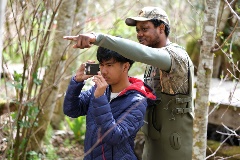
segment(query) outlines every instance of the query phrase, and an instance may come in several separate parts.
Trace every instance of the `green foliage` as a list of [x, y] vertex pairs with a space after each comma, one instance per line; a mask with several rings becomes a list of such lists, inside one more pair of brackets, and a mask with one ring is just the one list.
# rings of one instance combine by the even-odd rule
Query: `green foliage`
[[[227, 41], [225, 42], [225, 36], [224, 38], [223, 34], [225, 33], [221, 32], [218, 32], [217, 35], [224, 43], [223, 47], [214, 53], [214, 61], [219, 60], [217, 57], [219, 56], [223, 57], [221, 59], [221, 66], [218, 77], [213, 77], [216, 78], [221, 78], [225, 76], [225, 75], [230, 72], [226, 70], [229, 70], [235, 74], [235, 77], [238, 77], [240, 73], [236, 72], [235, 73], [231, 70], [234, 70], [232, 66], [234, 64], [239, 67], [240, 67], [240, 63], [238, 62], [240, 58], [239, 49], [240, 51], [240, 45], [235, 43], [231, 44], [231, 42]], [[190, 57], [194, 65], [198, 67], [199, 61], [200, 50], [201, 44], [196, 40], [193, 39], [189, 41], [188, 42], [186, 46], [186, 50]], [[196, 67], [194, 71], [196, 76], [197, 73], [197, 67]]]
[[73, 132], [76, 140], [80, 141], [81, 142], [83, 141], [85, 137], [86, 127], [86, 118], [87, 117], [83, 116], [76, 118], [70, 118], [66, 116], [65, 117], [65, 118], [70, 128]]
[[220, 143], [212, 140], [208, 140], [207, 143], [208, 147], [207, 152], [207, 154], [211, 154], [217, 150], [216, 155], [215, 153], [215, 158], [216, 156], [220, 157], [228, 159], [228, 158], [225, 157], [233, 157], [229, 159], [234, 160], [239, 160], [240, 158], [239, 154], [240, 152], [240, 146], [228, 146], [227, 144], [223, 144], [220, 148], [219, 150], [219, 146], [222, 144]]
[[218, 37], [222, 39], [224, 39], [224, 38], [223, 34], [225, 34], [221, 31], [217, 33], [216, 37]]
[[34, 103], [30, 102], [27, 104], [28, 110], [27, 114], [26, 114], [28, 118], [30, 118], [34, 119], [37, 115], [39, 112], [39, 111], [38, 107], [33, 104]]
[[70, 146], [71, 144], [71, 143], [69, 139], [65, 139], [63, 143], [64, 146]]
[[[52, 127], [50, 126], [52, 125], [48, 125], [48, 127], [46, 131], [44, 139], [44, 143], [46, 147], [46, 155], [44, 155], [46, 159], [50, 160], [54, 160], [59, 158], [58, 157], [56, 153], [56, 151], [53, 146], [51, 142], [52, 136], [54, 133], [54, 131]], [[40, 155], [37, 156], [40, 158]]]
[[27, 154], [27, 160], [40, 160], [44, 159], [51, 160], [55, 160], [59, 158], [56, 154], [56, 150], [54, 149], [52, 145], [47, 145], [46, 148], [46, 154], [44, 155], [40, 153], [38, 153], [34, 151], [29, 151]]
[[11, 159], [12, 158], [14, 154], [14, 150], [12, 149], [10, 149], [7, 151], [8, 159]]
[[38, 158], [38, 153], [34, 151], [30, 151], [27, 153], [27, 157], [29, 157], [26, 159], [33, 160], [40, 160], [39, 156]]
[[23, 75], [19, 73], [18, 74], [15, 70], [13, 76], [14, 78], [14, 82], [16, 82], [11, 85], [13, 86], [17, 89], [22, 89], [23, 87], [21, 83], [21, 82]]
[[140, 78], [143, 78], [144, 71], [146, 67], [146, 64], [138, 62], [135, 62], [132, 66], [129, 71], [129, 76], [134, 76], [135, 77], [136, 76]]
[[[45, 159], [51, 160], [55, 160], [59, 158], [57, 154], [56, 153], [56, 149], [53, 149], [55, 148], [51, 145], [46, 145], [47, 148], [46, 149], [47, 154], [45, 156], [47, 157]], [[41, 159], [43, 159], [42, 157]]]
[[[121, 19], [117, 19], [114, 23], [113, 25], [114, 27], [110, 30], [107, 32], [111, 35], [118, 36], [125, 38], [129, 37], [134, 38], [136, 37], [136, 28], [134, 27], [130, 27], [126, 26], [125, 22]], [[127, 27], [129, 28], [126, 28]]]
[[235, 4], [235, 9], [236, 13], [240, 14], [240, 1], [237, 1], [236, 6]]
[[35, 71], [35, 73], [33, 73], [33, 82], [38, 86], [40, 86], [42, 83], [42, 79], [41, 81], [38, 77], [38, 75]]
[[26, 138], [22, 138], [24, 139], [22, 140], [20, 145], [20, 149], [23, 149], [26, 145], [27, 139]]

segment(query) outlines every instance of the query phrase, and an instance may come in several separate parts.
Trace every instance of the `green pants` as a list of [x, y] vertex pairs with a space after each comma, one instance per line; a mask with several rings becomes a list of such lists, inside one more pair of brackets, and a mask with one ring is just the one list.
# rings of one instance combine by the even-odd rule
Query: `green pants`
[[193, 118], [191, 114], [191, 97], [184, 95], [172, 95], [162, 94], [156, 96], [160, 98], [159, 99], [154, 106], [148, 106], [145, 118], [145, 123], [142, 129], [145, 135], [145, 142], [143, 152], [143, 160], [191, 160], [192, 158], [193, 124]]

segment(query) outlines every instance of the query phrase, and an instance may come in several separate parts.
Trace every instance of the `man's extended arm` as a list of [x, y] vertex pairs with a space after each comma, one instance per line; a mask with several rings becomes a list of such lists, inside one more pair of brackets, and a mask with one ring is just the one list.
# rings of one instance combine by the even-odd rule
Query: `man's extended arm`
[[93, 44], [104, 47], [117, 52], [125, 57], [133, 60], [136, 61], [152, 65], [166, 71], [169, 71], [171, 66], [171, 59], [169, 53], [163, 48], [152, 48], [124, 38], [117, 37], [104, 34], [97, 34], [96, 40]]
[[163, 48], [152, 48], [124, 38], [117, 37], [104, 34], [81, 34], [77, 36], [65, 36], [64, 39], [75, 41], [76, 41], [76, 44], [72, 47], [81, 49], [85, 48], [89, 48], [93, 44], [104, 47], [117, 52], [127, 58], [140, 62], [152, 65], [162, 70], [169, 71], [171, 67], [171, 58], [167, 50]]

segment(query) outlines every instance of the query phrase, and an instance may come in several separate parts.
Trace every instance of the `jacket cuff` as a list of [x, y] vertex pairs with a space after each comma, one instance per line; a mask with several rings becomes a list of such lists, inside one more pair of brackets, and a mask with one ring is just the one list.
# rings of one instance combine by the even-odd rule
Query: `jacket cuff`
[[74, 75], [71, 79], [70, 84], [81, 84], [85, 85], [85, 81], [78, 82], [75, 80], [75, 76]]
[[97, 98], [94, 98], [93, 106], [96, 108], [100, 106], [102, 106], [108, 104], [108, 100], [106, 95], [103, 95]]
[[92, 44], [97, 45], [98, 45], [103, 38], [104, 36], [104, 34], [98, 33], [91, 33], [95, 35], [96, 39], [96, 41]]

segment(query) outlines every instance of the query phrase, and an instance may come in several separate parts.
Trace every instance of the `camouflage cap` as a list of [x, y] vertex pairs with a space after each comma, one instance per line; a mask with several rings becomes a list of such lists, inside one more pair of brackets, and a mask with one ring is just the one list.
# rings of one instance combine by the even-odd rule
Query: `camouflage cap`
[[156, 19], [160, 20], [164, 22], [170, 26], [170, 22], [168, 16], [164, 10], [158, 7], [144, 7], [139, 13], [137, 17], [130, 17], [125, 20], [125, 23], [129, 26], [136, 26], [136, 22], [139, 21], [147, 21], [152, 19]]

